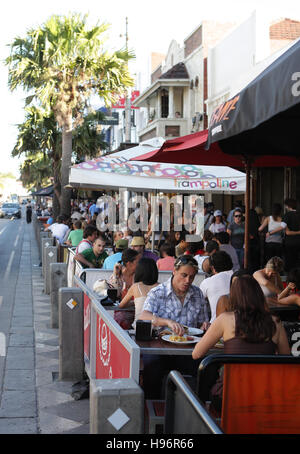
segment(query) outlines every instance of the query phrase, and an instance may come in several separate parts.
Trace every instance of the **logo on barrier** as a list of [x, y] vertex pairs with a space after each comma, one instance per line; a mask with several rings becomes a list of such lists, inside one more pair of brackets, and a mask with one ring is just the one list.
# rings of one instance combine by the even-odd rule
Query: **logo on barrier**
[[100, 320], [99, 335], [99, 347], [100, 357], [102, 362], [104, 366], [108, 366], [110, 361], [111, 351], [111, 339], [110, 332], [107, 327], [105, 323], [102, 322], [102, 326], [101, 327], [101, 322]]
[[88, 304], [84, 312], [84, 331], [89, 328], [90, 324], [90, 304]]

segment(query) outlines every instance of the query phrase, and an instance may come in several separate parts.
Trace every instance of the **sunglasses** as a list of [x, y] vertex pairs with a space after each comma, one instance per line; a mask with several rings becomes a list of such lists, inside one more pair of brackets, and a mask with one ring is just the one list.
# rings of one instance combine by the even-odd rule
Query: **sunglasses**
[[189, 264], [198, 270], [198, 262], [192, 257], [187, 256], [183, 256], [176, 260], [176, 261], [174, 265], [175, 267], [183, 265], [185, 265]]
[[243, 215], [234, 215], [234, 217], [239, 218], [243, 217], [241, 216]]

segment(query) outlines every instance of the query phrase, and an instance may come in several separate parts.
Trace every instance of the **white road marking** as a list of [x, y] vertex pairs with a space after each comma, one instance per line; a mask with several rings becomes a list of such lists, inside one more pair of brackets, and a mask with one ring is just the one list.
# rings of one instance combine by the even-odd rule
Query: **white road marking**
[[0, 335], [0, 356], [6, 356], [6, 338], [5, 334], [1, 332]]
[[3, 232], [4, 234], [4, 232], [8, 226], [7, 224], [0, 232], [0, 236]]
[[18, 234], [15, 241], [14, 246], [15, 248], [19, 239], [19, 234]]
[[15, 251], [12, 251], [8, 264], [4, 277], [4, 281], [6, 281], [7, 280], [10, 273], [12, 262], [14, 257]]

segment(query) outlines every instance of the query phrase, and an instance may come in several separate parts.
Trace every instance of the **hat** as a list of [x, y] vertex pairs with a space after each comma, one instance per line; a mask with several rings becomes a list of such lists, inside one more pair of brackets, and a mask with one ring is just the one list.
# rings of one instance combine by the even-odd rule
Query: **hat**
[[144, 246], [145, 244], [143, 237], [139, 236], [134, 236], [132, 240], [130, 245], [131, 247], [134, 246]]
[[126, 239], [121, 239], [117, 241], [115, 245], [117, 249], [127, 249], [128, 247], [128, 240]]
[[222, 212], [220, 210], [216, 210], [214, 213], [214, 217], [218, 216], [222, 216]]

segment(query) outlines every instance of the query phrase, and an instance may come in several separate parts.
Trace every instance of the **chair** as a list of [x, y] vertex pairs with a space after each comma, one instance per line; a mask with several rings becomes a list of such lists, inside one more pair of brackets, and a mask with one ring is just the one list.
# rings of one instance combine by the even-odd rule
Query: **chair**
[[224, 364], [223, 395], [221, 419], [221, 426], [225, 434], [300, 434], [300, 390], [299, 386], [300, 366], [300, 358], [291, 356], [275, 355], [209, 355], [200, 363], [197, 380], [197, 393], [201, 401], [208, 400], [208, 390], [211, 383], [211, 367], [215, 373], [216, 367]]

